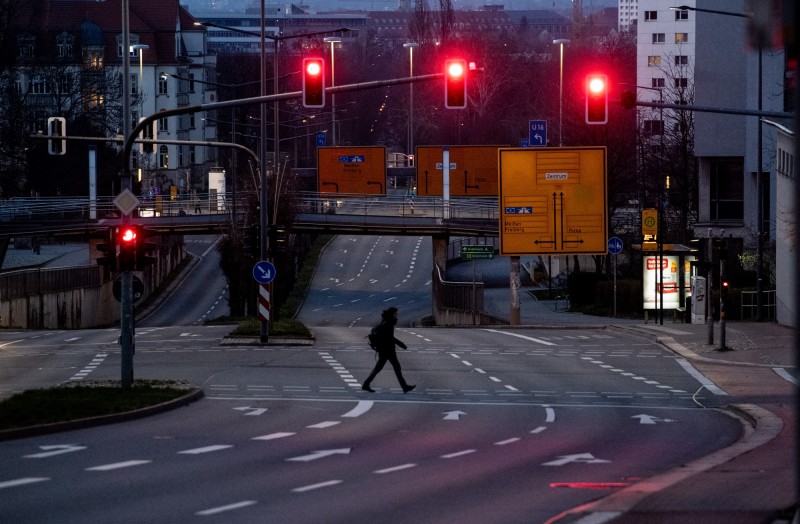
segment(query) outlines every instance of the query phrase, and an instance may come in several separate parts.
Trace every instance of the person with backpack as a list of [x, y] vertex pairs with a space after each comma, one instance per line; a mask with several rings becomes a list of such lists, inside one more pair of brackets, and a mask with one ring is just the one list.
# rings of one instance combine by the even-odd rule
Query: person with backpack
[[369, 337], [371, 344], [378, 354], [378, 360], [374, 368], [362, 385], [362, 389], [369, 392], [375, 392], [370, 386], [372, 381], [383, 368], [387, 361], [391, 364], [404, 393], [412, 391], [416, 386], [407, 384], [401, 372], [401, 366], [397, 357], [395, 346], [399, 346], [404, 349], [407, 349], [406, 344], [394, 337], [394, 327], [397, 323], [398, 311], [396, 307], [390, 307], [382, 312], [381, 319], [381, 323], [375, 327]]

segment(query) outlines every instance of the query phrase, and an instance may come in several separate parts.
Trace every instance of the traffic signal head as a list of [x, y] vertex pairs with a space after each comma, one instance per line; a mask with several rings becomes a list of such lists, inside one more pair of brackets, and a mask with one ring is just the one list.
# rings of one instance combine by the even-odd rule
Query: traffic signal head
[[111, 271], [118, 271], [117, 260], [116, 228], [109, 228], [106, 236], [104, 240], [96, 245], [97, 249], [101, 254], [96, 260], [98, 265], [106, 267]]
[[[66, 122], [64, 117], [50, 117], [47, 121], [47, 128], [48, 136], [53, 137], [62, 137], [66, 135]], [[66, 152], [66, 141], [52, 138], [48, 140], [48, 153], [51, 155], [64, 155]]]
[[466, 108], [467, 101], [466, 92], [466, 84], [467, 70], [466, 61], [462, 59], [450, 59], [445, 62], [445, 107], [449, 109], [461, 109]]
[[606, 75], [602, 74], [591, 74], [586, 76], [585, 94], [586, 92], [585, 115], [585, 120], [587, 124], [606, 124], [608, 121], [608, 79]]
[[307, 108], [322, 108], [325, 104], [325, 95], [324, 60], [321, 58], [305, 58], [303, 61], [303, 68], [302, 72], [303, 76], [302, 89], [303, 106]]
[[118, 234], [119, 246], [119, 269], [122, 271], [130, 271], [136, 269], [136, 262], [137, 240], [138, 232], [136, 227], [132, 226], [125, 226], [120, 229]]

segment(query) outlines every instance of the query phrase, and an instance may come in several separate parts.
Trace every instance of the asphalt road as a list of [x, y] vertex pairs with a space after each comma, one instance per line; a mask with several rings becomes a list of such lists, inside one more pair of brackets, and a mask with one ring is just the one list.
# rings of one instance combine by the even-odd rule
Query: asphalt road
[[[429, 239], [340, 236], [327, 247], [300, 316], [317, 337], [314, 346], [229, 345], [222, 342], [227, 326], [158, 326], [159, 322], [137, 328], [135, 371], [136, 378], [187, 380], [204, 388], [205, 398], [184, 408], [140, 420], [0, 443], [0, 522], [376, 522], [540, 522], [625, 487], [674, 469], [735, 443], [743, 431], [740, 421], [715, 408], [732, 400], [688, 362], [647, 337], [631, 332], [602, 329], [420, 328], [403, 321], [429, 312]], [[0, 382], [4, 392], [73, 380], [119, 379], [120, 365], [114, 330], [0, 332]], [[410, 347], [399, 353], [406, 378], [418, 388], [404, 395], [388, 367], [373, 381], [374, 395], [359, 388], [375, 361], [364, 337], [384, 307], [399, 306], [402, 320], [395, 334]], [[210, 301], [214, 293], [197, 294], [180, 288], [171, 301]], [[697, 500], [702, 501], [705, 486], [697, 486]]]

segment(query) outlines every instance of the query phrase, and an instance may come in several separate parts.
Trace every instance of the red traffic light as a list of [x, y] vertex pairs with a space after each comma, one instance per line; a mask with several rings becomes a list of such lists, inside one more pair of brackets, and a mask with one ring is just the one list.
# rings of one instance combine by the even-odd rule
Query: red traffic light
[[467, 101], [466, 92], [466, 84], [467, 70], [466, 61], [462, 59], [450, 59], [445, 62], [445, 107], [449, 109], [461, 109], [466, 108]]
[[120, 238], [123, 244], [129, 244], [135, 242], [137, 235], [135, 228], [124, 228], [120, 234]]
[[307, 108], [322, 108], [325, 104], [325, 89], [324, 60], [321, 58], [305, 58], [303, 61], [303, 83], [302, 81], [303, 106]]
[[585, 117], [586, 124], [606, 124], [608, 121], [608, 77], [603, 74], [591, 74], [586, 76], [585, 94], [586, 94]]

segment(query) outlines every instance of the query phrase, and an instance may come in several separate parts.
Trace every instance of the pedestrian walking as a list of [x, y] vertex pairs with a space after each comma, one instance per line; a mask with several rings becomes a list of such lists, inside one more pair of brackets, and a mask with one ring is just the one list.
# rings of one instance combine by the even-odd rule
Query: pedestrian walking
[[362, 389], [369, 392], [374, 392], [370, 385], [379, 372], [383, 369], [387, 361], [391, 364], [404, 393], [412, 391], [416, 386], [407, 384], [401, 372], [401, 366], [397, 356], [395, 346], [399, 346], [404, 349], [408, 349], [406, 345], [394, 336], [394, 326], [396, 325], [398, 317], [398, 310], [394, 306], [382, 311], [381, 322], [375, 329], [376, 339], [376, 349], [378, 356], [378, 360], [374, 368], [363, 384]]

